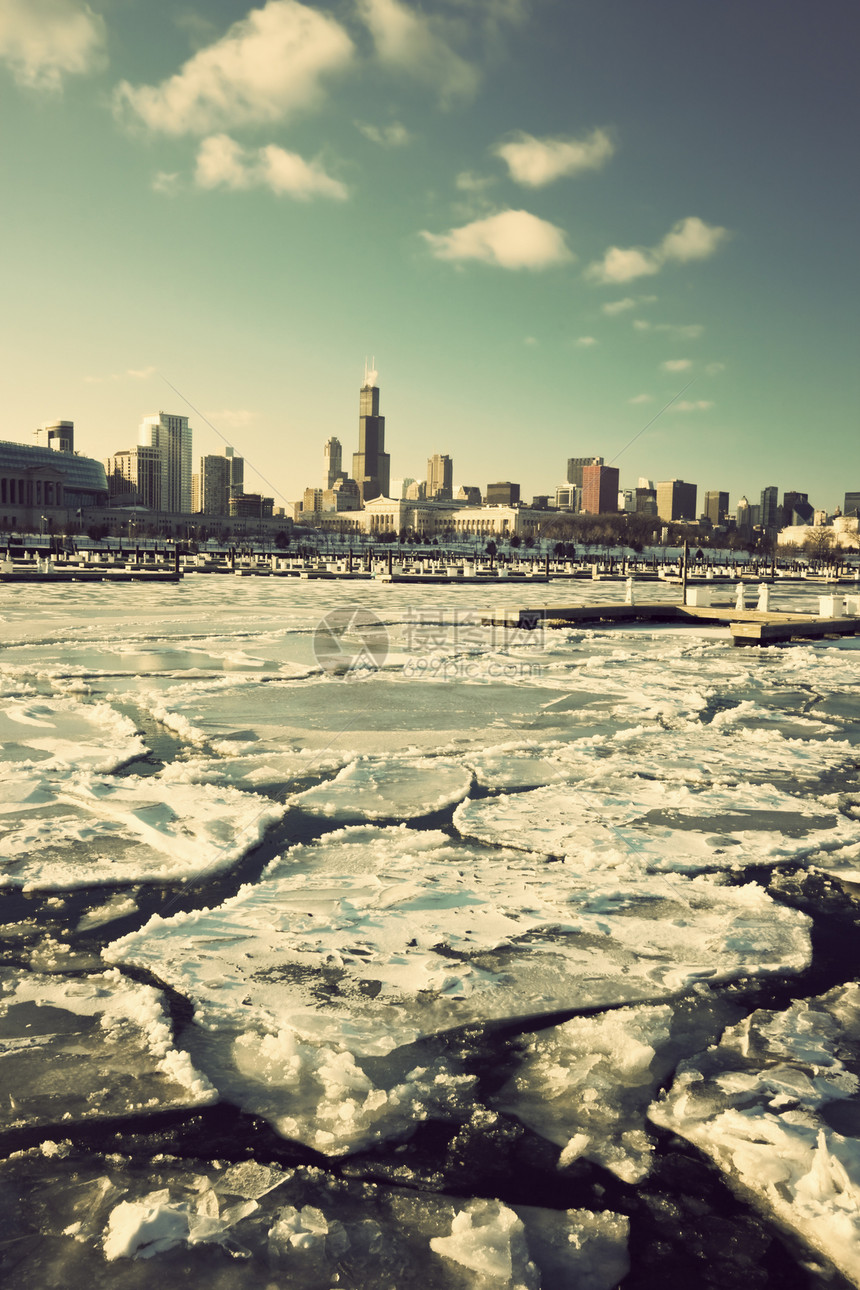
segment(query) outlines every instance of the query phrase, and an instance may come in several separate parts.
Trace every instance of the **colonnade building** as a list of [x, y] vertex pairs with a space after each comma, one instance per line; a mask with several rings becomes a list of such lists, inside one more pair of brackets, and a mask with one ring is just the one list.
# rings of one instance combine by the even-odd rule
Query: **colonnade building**
[[47, 429], [50, 447], [0, 441], [0, 526], [7, 531], [39, 531], [45, 521], [50, 528], [67, 521], [69, 514], [94, 506], [105, 506], [108, 501], [108, 486], [103, 463], [73, 452], [73, 426], [71, 422], [58, 422]]

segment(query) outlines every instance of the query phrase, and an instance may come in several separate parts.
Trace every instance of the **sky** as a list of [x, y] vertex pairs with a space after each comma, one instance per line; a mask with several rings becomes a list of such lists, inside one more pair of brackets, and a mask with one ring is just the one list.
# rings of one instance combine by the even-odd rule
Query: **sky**
[[358, 445], [358, 395], [367, 362], [377, 368], [392, 478], [423, 478], [432, 453], [452, 455], [455, 485], [516, 480], [526, 500], [565, 481], [567, 457], [596, 454], [619, 467], [622, 487], [678, 477], [712, 489], [757, 501], [763, 486], [807, 492], [813, 505], [833, 510], [860, 482], [858, 411], [858, 73], [860, 8], [855, 0], [332, 0], [328, 3], [271, 0], [252, 9], [242, 0], [0, 0], [1, 439], [35, 443], [34, 429], [60, 417], [75, 421], [77, 450], [99, 458], [134, 445], [141, 418], [158, 410], [189, 415], [196, 458], [231, 445], [246, 458], [246, 487], [289, 503], [322, 482], [324, 441], [339, 437], [347, 470]]

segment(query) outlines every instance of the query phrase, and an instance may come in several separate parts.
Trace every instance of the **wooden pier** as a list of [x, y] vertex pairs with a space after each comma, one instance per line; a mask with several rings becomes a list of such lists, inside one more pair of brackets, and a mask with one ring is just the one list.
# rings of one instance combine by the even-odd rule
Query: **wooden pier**
[[551, 605], [522, 609], [481, 620], [485, 624], [533, 630], [540, 626], [559, 628], [568, 626], [603, 627], [637, 624], [711, 625], [728, 626], [734, 645], [766, 645], [860, 634], [860, 616], [820, 617], [816, 615], [751, 609], [740, 610], [729, 605], [699, 606], [651, 602], [650, 603], [561, 606]]

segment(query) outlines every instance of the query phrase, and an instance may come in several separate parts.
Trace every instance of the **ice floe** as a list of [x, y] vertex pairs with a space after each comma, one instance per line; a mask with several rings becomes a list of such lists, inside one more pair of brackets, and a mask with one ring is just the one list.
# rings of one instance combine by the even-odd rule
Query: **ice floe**
[[852, 1282], [860, 1282], [860, 1079], [857, 1074], [856, 1047], [860, 1034], [860, 987], [851, 982], [817, 998], [797, 1001], [783, 1012], [758, 1011], [727, 1030], [719, 1044], [682, 1063], [666, 1096], [651, 1106], [653, 1121], [689, 1139], [724, 1170], [729, 1181], [835, 1264]]

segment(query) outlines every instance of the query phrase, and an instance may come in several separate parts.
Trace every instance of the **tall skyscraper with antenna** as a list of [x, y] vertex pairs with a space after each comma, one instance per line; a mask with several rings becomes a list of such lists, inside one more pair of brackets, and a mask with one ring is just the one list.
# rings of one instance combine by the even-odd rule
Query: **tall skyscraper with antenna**
[[369, 368], [365, 363], [365, 377], [360, 392], [358, 452], [353, 455], [352, 476], [358, 485], [362, 501], [365, 503], [377, 497], [387, 497], [390, 489], [390, 455], [384, 451], [385, 418], [379, 414], [379, 401], [378, 374], [373, 365]]

